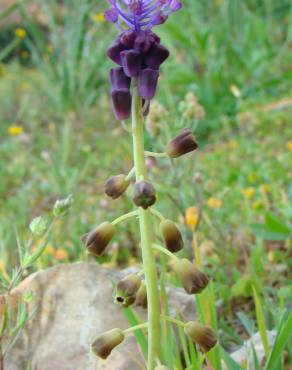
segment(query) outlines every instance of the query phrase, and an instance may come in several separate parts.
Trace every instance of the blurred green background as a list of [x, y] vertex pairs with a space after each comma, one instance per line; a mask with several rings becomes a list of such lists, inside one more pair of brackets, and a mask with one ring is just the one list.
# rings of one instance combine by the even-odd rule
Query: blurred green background
[[[156, 30], [171, 51], [171, 58], [163, 65], [158, 94], [146, 123], [146, 144], [149, 151], [163, 151], [166, 143], [183, 127], [190, 127], [196, 134], [201, 149], [195, 154], [179, 160], [151, 159], [147, 163], [151, 177], [155, 182], [159, 195], [158, 209], [181, 225], [188, 246], [184, 254], [192, 258], [194, 242], [199, 244], [205, 266], [215, 281], [216, 294], [220, 299], [220, 311], [226, 319], [222, 324], [226, 341], [238, 341], [237, 333], [242, 334], [242, 326], [235, 332], [229, 328], [238, 318], [234, 315], [239, 309], [253, 316], [251, 284], [256, 284], [268, 303], [265, 308], [268, 326], [274, 326], [276, 307], [285, 306], [291, 294], [291, 289], [292, 145], [291, 113], [292, 109], [292, 24], [292, 2], [288, 0], [183, 0], [184, 8], [164, 25]], [[107, 7], [106, 1], [77, 0], [25, 1], [4, 1], [0, 8], [0, 271], [10, 271], [18, 262], [16, 240], [29, 237], [28, 225], [33, 218], [50, 212], [55, 200], [73, 194], [75, 201], [72, 211], [66, 220], [56, 227], [44, 254], [38, 262], [38, 269], [61, 263], [88, 259], [79, 238], [93, 226], [104, 220], [111, 220], [132, 209], [130, 197], [125, 196], [119, 201], [110, 201], [103, 193], [103, 183], [112, 174], [125, 173], [131, 169], [131, 137], [113, 117], [109, 95], [108, 71], [112, 64], [104, 54], [118, 31], [104, 21], [103, 12]], [[98, 262], [117, 268], [139, 264], [138, 238], [134, 222], [122, 226], [112, 249]]]

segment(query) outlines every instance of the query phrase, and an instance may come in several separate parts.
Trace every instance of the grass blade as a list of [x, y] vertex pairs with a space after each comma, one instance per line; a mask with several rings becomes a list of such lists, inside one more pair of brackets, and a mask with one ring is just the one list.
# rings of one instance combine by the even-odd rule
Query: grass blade
[[286, 345], [291, 337], [292, 333], [292, 312], [290, 311], [284, 314], [280, 325], [278, 334], [273, 347], [267, 361], [265, 368], [265, 370], [273, 370], [278, 369], [277, 365], [278, 366], [280, 361], [283, 354], [283, 350]]
[[269, 354], [270, 349], [269, 348], [269, 344], [268, 340], [267, 333], [264, 316], [262, 304], [260, 297], [254, 285], [253, 288], [253, 292], [255, 304], [257, 321], [260, 334], [264, 349], [266, 356], [270, 355]]

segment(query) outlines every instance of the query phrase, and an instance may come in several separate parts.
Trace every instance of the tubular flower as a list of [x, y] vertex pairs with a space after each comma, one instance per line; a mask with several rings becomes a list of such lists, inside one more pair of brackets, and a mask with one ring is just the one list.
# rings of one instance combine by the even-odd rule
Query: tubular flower
[[197, 322], [192, 321], [187, 323], [186, 322], [184, 330], [187, 336], [200, 346], [201, 351], [205, 353], [209, 352], [217, 343], [217, 339], [216, 335], [211, 328], [208, 327]]
[[110, 355], [111, 351], [121, 343], [122, 343], [125, 337], [123, 332], [121, 329], [115, 328], [104, 333], [97, 338], [93, 343], [91, 347], [92, 352], [97, 356], [103, 359], [105, 359]]
[[120, 120], [126, 119], [130, 116], [131, 110], [131, 99], [130, 86], [132, 78], [136, 78], [138, 83], [138, 88], [140, 96], [148, 102], [154, 97], [156, 92], [160, 65], [169, 57], [169, 51], [160, 43], [160, 39], [156, 34], [151, 31], [152, 27], [164, 23], [172, 12], [178, 11], [182, 6], [180, 0], [109, 0], [111, 8], [105, 12], [105, 19], [108, 21], [117, 25], [121, 32], [107, 52], [108, 57], [120, 67], [111, 70], [110, 75], [112, 86], [112, 98], [113, 108], [116, 118]]
[[134, 303], [135, 301], [137, 292], [138, 292], [141, 285], [141, 280], [138, 275], [130, 274], [119, 281], [116, 288], [115, 299], [116, 304], [118, 304], [124, 307], [128, 307]]
[[115, 235], [115, 229], [113, 225], [108, 222], [104, 222], [101, 224], [95, 229], [86, 234], [82, 237], [82, 240], [86, 247], [89, 252], [90, 253], [95, 255], [96, 256], [101, 256], [102, 254], [105, 250], [107, 246]]
[[126, 175], [122, 174], [114, 176], [113, 176], [108, 179], [105, 184], [105, 193], [110, 197], [113, 199], [116, 199], [120, 197], [127, 189], [130, 183], [130, 180], [128, 180]]
[[175, 223], [170, 220], [165, 220], [161, 222], [160, 226], [160, 230], [163, 236], [164, 241], [167, 248], [170, 252], [175, 253], [179, 251], [183, 248], [183, 241], [182, 236], [178, 228]]
[[205, 289], [209, 282], [208, 277], [204, 273], [199, 270], [188, 260], [184, 258], [184, 259], [179, 260], [174, 263], [173, 268], [175, 272], [180, 279], [183, 286], [185, 290], [188, 294], [196, 294], [200, 293]]
[[151, 206], [156, 202], [156, 193], [155, 189], [151, 183], [147, 181], [142, 180], [135, 183], [133, 189], [133, 200], [135, 204], [139, 207], [141, 207], [144, 209], [146, 209]]

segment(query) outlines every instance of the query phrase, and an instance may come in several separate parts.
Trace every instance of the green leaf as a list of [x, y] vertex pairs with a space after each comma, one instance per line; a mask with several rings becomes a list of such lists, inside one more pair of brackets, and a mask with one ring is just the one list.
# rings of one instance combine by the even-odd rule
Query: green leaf
[[247, 315], [242, 312], [238, 312], [237, 315], [245, 329], [249, 335], [252, 335], [254, 330], [254, 326], [253, 323]]
[[281, 234], [286, 234], [287, 236], [291, 235], [291, 227], [290, 227], [287, 225], [280, 219], [274, 214], [271, 212], [267, 212], [266, 215], [265, 220], [267, 227], [272, 231]]
[[255, 223], [251, 224], [251, 228], [254, 234], [259, 237], [267, 240], [276, 241], [284, 241], [288, 239], [291, 235], [292, 230], [290, 226], [280, 219], [274, 214], [271, 212], [267, 212], [265, 216], [265, 224]]
[[221, 357], [226, 365], [228, 370], [242, 370], [242, 367], [236, 363], [230, 355], [221, 347], [220, 346], [220, 351]]
[[255, 287], [253, 285], [253, 292], [256, 310], [256, 314], [258, 326], [265, 353], [267, 356], [269, 353], [269, 345], [265, 321], [263, 310], [262, 302], [260, 297]]
[[250, 225], [253, 233], [258, 237], [266, 240], [275, 241], [285, 241], [288, 237], [289, 235], [277, 232], [274, 231], [270, 229], [264, 224], [261, 224], [255, 223]]
[[[147, 340], [142, 330], [136, 330], [134, 333], [136, 339], [138, 343], [145, 358], [147, 358]], [[142, 321], [140, 320], [134, 311], [130, 308], [125, 308], [123, 311], [127, 319], [131, 326], [133, 326], [141, 324]]]
[[273, 347], [267, 360], [267, 362], [265, 366], [265, 370], [274, 370], [278, 368], [279, 367], [277, 367], [283, 355], [283, 350], [286, 345], [291, 337], [292, 335], [292, 314], [291, 310], [288, 312], [286, 311], [282, 318], [277, 336]]

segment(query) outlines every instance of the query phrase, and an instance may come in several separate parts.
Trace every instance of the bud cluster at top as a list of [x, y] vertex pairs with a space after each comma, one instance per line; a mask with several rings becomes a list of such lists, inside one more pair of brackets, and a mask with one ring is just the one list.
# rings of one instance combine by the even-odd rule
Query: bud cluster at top
[[[118, 24], [121, 32], [107, 52], [108, 57], [120, 67], [110, 69], [110, 77], [112, 88], [111, 92], [114, 111], [117, 119], [122, 120], [126, 119], [130, 116], [131, 110], [132, 98], [130, 89], [133, 78], [137, 79], [138, 89], [139, 94], [143, 101], [149, 101], [154, 97], [156, 92], [160, 65], [169, 57], [169, 51], [160, 43], [160, 39], [156, 34], [151, 31], [151, 27], [165, 22], [169, 14], [180, 9], [182, 4], [177, 0], [110, 0], [112, 8], [105, 12], [105, 17], [108, 21]], [[148, 110], [144, 108], [144, 113], [147, 114]], [[123, 24], [128, 28], [122, 28]]]

